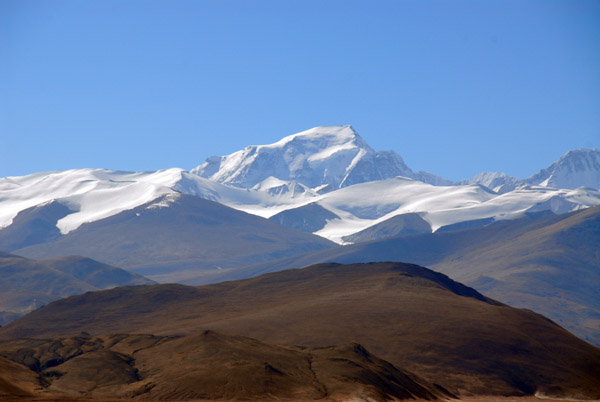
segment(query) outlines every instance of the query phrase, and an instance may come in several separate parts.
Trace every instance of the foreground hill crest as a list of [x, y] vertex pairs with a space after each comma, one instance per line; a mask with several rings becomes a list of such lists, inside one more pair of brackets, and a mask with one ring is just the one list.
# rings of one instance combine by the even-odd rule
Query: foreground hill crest
[[[370, 353], [431, 383], [438, 384], [454, 394], [497, 395], [533, 395], [537, 392], [547, 395], [580, 399], [600, 397], [600, 349], [580, 340], [551, 321], [531, 311], [513, 308], [494, 301], [444, 275], [416, 265], [397, 263], [346, 264], [326, 264], [269, 274], [254, 278], [198, 287], [178, 285], [162, 285], [120, 288], [74, 296], [54, 302], [0, 329], [0, 349], [6, 358], [25, 346], [9, 340], [26, 337], [42, 338], [73, 337], [85, 332], [102, 337], [117, 333], [140, 333], [163, 337], [183, 336], [180, 341], [160, 344], [176, 353], [192, 349], [200, 353], [197, 341], [185, 341], [208, 329], [225, 334], [252, 338], [273, 345], [300, 345], [311, 348], [357, 343], [363, 346], [341, 347], [336, 353], [345, 350], [363, 357]], [[287, 371], [279, 364], [266, 359], [271, 367], [261, 366], [261, 372]], [[315, 364], [315, 370], [337, 361], [339, 356], [329, 355], [333, 360]], [[147, 372], [152, 373], [160, 359], [148, 360]], [[253, 353], [242, 346], [241, 358]], [[150, 349], [148, 359], [156, 357]], [[138, 365], [142, 356], [135, 356]]]

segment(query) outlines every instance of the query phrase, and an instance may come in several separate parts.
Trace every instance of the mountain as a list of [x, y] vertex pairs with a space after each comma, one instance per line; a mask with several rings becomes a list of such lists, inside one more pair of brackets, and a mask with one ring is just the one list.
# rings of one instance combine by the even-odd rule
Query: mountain
[[73, 397], [102, 400], [119, 398], [151, 400], [312, 400], [316, 399], [337, 400], [355, 398], [372, 401], [408, 399], [433, 400], [450, 396], [438, 387], [408, 372], [399, 369], [371, 354], [358, 343], [322, 348], [306, 348], [266, 344], [250, 338], [221, 334], [209, 330], [186, 336], [163, 336], [122, 334], [99, 337], [84, 336], [38, 340], [19, 340], [0, 343], [0, 354], [13, 361], [27, 367], [41, 378], [46, 393], [69, 400]]
[[[269, 218], [284, 225], [319, 235], [341, 244], [361, 238], [353, 235], [396, 216], [411, 213], [419, 213], [430, 225], [434, 231], [443, 226], [484, 219], [505, 219], [519, 215], [528, 210], [549, 209], [558, 214], [600, 204], [600, 171], [596, 149], [573, 151], [561, 158], [569, 161], [567, 170], [571, 172], [569, 186], [560, 187], [566, 181], [532, 180], [520, 180], [500, 172], [482, 173], [471, 179], [453, 183], [425, 172], [413, 172], [395, 152], [375, 152], [350, 125], [318, 127], [286, 137], [271, 145], [251, 146], [227, 156], [211, 157], [190, 172], [215, 182], [262, 192], [281, 198], [288, 197], [287, 204], [264, 209], [259, 206], [222, 200], [226, 205]], [[585, 182], [589, 188], [574, 190]], [[578, 152], [587, 155], [585, 159], [577, 156]], [[560, 167], [568, 164], [558, 161]], [[295, 203], [289, 201], [300, 196]], [[482, 194], [473, 197], [477, 191]]]
[[302, 267], [325, 262], [353, 263], [379, 261], [407, 261], [426, 266], [446, 274], [509, 305], [531, 309], [545, 315], [587, 341], [600, 345], [600, 260], [597, 246], [600, 242], [600, 205], [589, 209], [558, 215], [545, 211], [525, 214], [519, 218], [495, 222], [482, 227], [425, 234], [407, 235], [351, 245], [336, 248], [229, 271], [211, 279], [215, 281], [244, 278], [279, 270]]
[[272, 216], [273, 220], [302, 230], [306, 230], [339, 243], [352, 241], [353, 235], [397, 216], [413, 213], [418, 215], [430, 225], [432, 232], [442, 227], [463, 222], [485, 219], [502, 220], [517, 217], [528, 211], [548, 210], [559, 214], [600, 204], [600, 190], [585, 188], [570, 190], [555, 189], [537, 186], [522, 186], [515, 190], [502, 194], [497, 193], [482, 185], [436, 186], [403, 177], [389, 179], [357, 184], [321, 195], [310, 202], [294, 208], [290, 208]]
[[502, 193], [508, 192], [524, 185], [531, 185], [564, 189], [575, 189], [579, 187], [587, 187], [595, 189], [600, 189], [600, 149], [584, 149], [582, 148], [569, 151], [548, 167], [526, 179], [518, 179], [501, 172], [483, 172], [470, 179], [457, 182], [458, 185], [473, 184], [481, 184], [497, 192]]
[[28, 246], [12, 252], [31, 258], [48, 258], [71, 254], [83, 255], [134, 271], [156, 280], [171, 281], [184, 280], [189, 277], [201, 275], [205, 270], [212, 271], [255, 263], [334, 246], [334, 244], [320, 237], [287, 228], [260, 217], [232, 209], [218, 203], [190, 195], [171, 193], [134, 208], [120, 212], [110, 217], [84, 224], [55, 240]]
[[[166, 282], [178, 281], [195, 284], [212, 282], [234, 269], [333, 246], [322, 238], [344, 243], [378, 239], [399, 234], [410, 227], [398, 224], [409, 214], [417, 214], [422, 221], [417, 231], [448, 230], [515, 218], [529, 212], [548, 210], [558, 214], [600, 204], [600, 191], [588, 188], [567, 190], [528, 185], [503, 194], [496, 193], [483, 185], [437, 186], [402, 177], [357, 184], [322, 193], [297, 185], [307, 191], [272, 193], [220, 184], [179, 169], [139, 173], [109, 171], [97, 169], [81, 169], [0, 179], [0, 220], [7, 225], [0, 229], [0, 244], [5, 251], [37, 259], [56, 257], [72, 254], [84, 255], [109, 264], [133, 270], [154, 280]], [[309, 233], [285, 229], [282, 225]], [[269, 218], [271, 222], [248, 214]]]
[[583, 186], [597, 189], [600, 188], [600, 149], [576, 149], [568, 152], [558, 160], [536, 174], [525, 180], [525, 183], [557, 188], [568, 188], [572, 189]]
[[61, 298], [81, 293], [120, 286], [149, 285], [155, 282], [134, 273], [98, 262], [91, 259], [77, 256], [69, 256], [37, 261], [10, 254], [0, 252], [0, 312], [4, 313], [0, 325], [3, 325], [41, 306]]
[[[273, 273], [250, 279], [197, 287], [170, 285], [119, 288], [74, 296], [51, 303], [0, 329], [0, 338], [11, 341], [24, 337], [47, 338], [78, 336], [84, 331], [96, 337], [119, 333], [144, 333], [159, 336], [191, 336], [207, 329], [231, 335], [249, 337], [272, 344], [285, 345], [302, 345], [310, 348], [358, 343], [375, 355], [431, 383], [439, 384], [454, 394], [495, 395], [541, 395], [579, 399], [600, 397], [600, 350], [574, 336], [541, 315], [501, 304], [441, 274], [415, 265], [396, 263], [373, 263], [348, 265], [327, 264]], [[173, 348], [180, 353], [185, 360], [186, 349]], [[160, 362], [154, 362], [145, 373], [153, 373], [152, 368]], [[239, 359], [252, 351], [242, 347], [244, 352]], [[203, 360], [191, 357], [196, 365]], [[278, 370], [285, 371], [277, 364], [271, 365]], [[136, 348], [145, 348], [141, 341]]]
[[[12, 226], [10, 234], [0, 236], [3, 245], [13, 237], [15, 242], [31, 244], [71, 232], [83, 224], [100, 220], [134, 208], [169, 194], [189, 194], [215, 201], [222, 199], [249, 203], [269, 203], [257, 193], [255, 198], [238, 189], [223, 186], [176, 168], [171, 169], [148, 172], [128, 172], [99, 169], [78, 169], [62, 171], [42, 172], [20, 177], [0, 178], [0, 193], [2, 197], [0, 203], [0, 228], [6, 229]], [[28, 227], [31, 232], [23, 233], [22, 227]], [[35, 225], [36, 231], [31, 231]]]
[[[418, 213], [434, 230], [463, 222], [489, 219], [500, 220], [517, 216], [526, 211], [545, 210], [562, 213], [600, 204], [600, 186], [571, 189], [548, 188], [551, 179], [520, 181], [500, 173], [487, 173], [458, 185], [425, 172], [413, 172], [395, 152], [376, 152], [349, 126], [319, 127], [286, 137], [275, 144], [250, 147], [228, 156], [212, 158], [194, 170], [195, 174], [176, 168], [152, 172], [124, 172], [99, 169], [81, 169], [37, 173], [21, 177], [0, 178], [0, 249], [10, 252], [38, 244], [56, 241], [85, 224], [92, 223], [144, 205], [167, 195], [185, 194], [211, 200], [241, 211], [273, 220], [287, 226], [318, 235], [339, 243], [358, 241], [353, 235], [399, 215]], [[573, 172], [570, 177], [593, 177], [594, 150], [571, 152], [563, 158]], [[588, 155], [584, 161], [575, 158], [581, 153]], [[589, 167], [586, 173], [578, 168], [584, 165]], [[559, 177], [558, 170], [554, 169], [553, 177]]]
[[288, 136], [273, 144], [256, 146], [251, 146], [227, 156], [211, 157], [190, 172], [216, 182], [244, 188], [268, 189], [273, 187], [266, 185], [274, 180], [279, 187], [282, 183], [300, 183], [308, 188], [317, 190], [323, 188], [336, 189], [355, 184], [401, 176], [417, 179], [436, 184], [449, 184], [450, 182], [434, 175], [423, 172], [415, 173], [407, 166], [399, 155], [392, 151], [374, 151], [351, 126], [325, 126], [312, 129]]
[[[399, 215], [416, 212], [436, 230], [443, 226], [479, 219], [505, 219], [517, 216], [528, 210], [551, 210], [557, 214], [600, 204], [600, 191], [588, 188], [565, 190], [528, 185], [503, 194], [497, 193], [482, 185], [436, 186], [408, 178], [400, 177], [357, 184], [321, 194], [297, 184], [294, 188], [305, 188], [305, 192], [266, 192], [262, 190], [244, 189], [216, 183], [179, 169], [140, 173], [120, 172], [103, 170], [81, 169], [72, 171], [54, 172], [0, 180], [1, 199], [0, 204], [0, 221], [7, 225], [0, 229], [0, 245], [7, 251], [12, 252], [40, 244], [58, 241], [81, 226], [95, 223], [153, 202], [158, 204], [161, 197], [193, 196], [213, 201], [241, 211], [266, 218], [290, 227], [312, 233], [340, 243], [351, 241], [349, 236]], [[97, 254], [91, 257], [119, 266], [130, 268], [118, 260], [106, 260]], [[45, 258], [49, 255], [36, 255], [36, 258]], [[165, 203], [171, 207], [177, 204]]]

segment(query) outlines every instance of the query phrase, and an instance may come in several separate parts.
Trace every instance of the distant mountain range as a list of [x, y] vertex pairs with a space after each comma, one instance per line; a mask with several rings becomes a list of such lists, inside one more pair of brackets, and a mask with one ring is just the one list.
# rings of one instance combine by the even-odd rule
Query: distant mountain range
[[[465, 183], [453, 183], [431, 174], [412, 171], [394, 151], [375, 152], [350, 126], [317, 127], [288, 137], [270, 145], [252, 146], [228, 156], [212, 157], [191, 172], [175, 168], [160, 171], [131, 173], [98, 169], [79, 169], [0, 179], [0, 250], [39, 260], [76, 254], [136, 272], [158, 282], [209, 283], [221, 280], [246, 278], [261, 271], [248, 266], [269, 268], [271, 262], [289, 258], [281, 267], [301, 267], [311, 263], [341, 259], [350, 248], [340, 248], [334, 243], [355, 244], [359, 261], [387, 259], [422, 263], [450, 274], [479, 289], [484, 289], [500, 300], [544, 312], [588, 340], [600, 343], [593, 333], [599, 326], [593, 317], [598, 297], [594, 292], [573, 292], [566, 277], [570, 262], [551, 254], [563, 245], [540, 232], [541, 241], [525, 236], [519, 245], [497, 230], [502, 222], [533, 230], [525, 223], [534, 213], [564, 214], [600, 205], [600, 151], [596, 149], [570, 151], [554, 164], [527, 179], [515, 179], [501, 173], [484, 173]], [[565, 254], [577, 259], [578, 242], [584, 245], [584, 263], [576, 267], [576, 281], [598, 265], [588, 252], [595, 235], [582, 231], [573, 233]], [[412, 235], [410, 242], [388, 243], [391, 248], [375, 253], [361, 243], [383, 241]], [[470, 243], [444, 243], [443, 249], [436, 249], [437, 239], [460, 239], [460, 235], [441, 235], [469, 229]], [[507, 246], [501, 259], [482, 242], [486, 235]], [[546, 299], [541, 298], [554, 285], [559, 290]], [[403, 246], [413, 241], [420, 242], [412, 250]], [[531, 287], [521, 284], [545, 278]], [[310, 260], [311, 252], [326, 259]], [[451, 258], [464, 259], [464, 268]], [[539, 256], [528, 265], [521, 262]], [[560, 297], [568, 301], [561, 308]], [[515, 255], [528, 257], [517, 261]], [[555, 271], [560, 279], [548, 274]], [[521, 274], [512, 271], [520, 266]]]
[[579, 187], [600, 188], [600, 150], [596, 149], [576, 149], [566, 153], [557, 161], [553, 163], [548, 167], [526, 179], [518, 179], [501, 172], [486, 172], [478, 174], [474, 178], [457, 182], [457, 184], [481, 184], [498, 192], [509, 192], [520, 186], [527, 185], [534, 185], [555, 188], [574, 189]]
[[526, 179], [518, 179], [499, 172], [484, 172], [471, 179], [454, 183], [439, 176], [423, 171], [413, 172], [395, 151], [374, 151], [351, 126], [326, 126], [315, 128], [289, 136], [271, 145], [251, 146], [227, 156], [212, 156], [190, 172], [213, 181], [238, 187], [273, 191], [296, 182], [316, 192], [330, 191], [356, 184], [402, 176], [433, 185], [481, 184], [496, 191], [506, 192], [525, 184], [554, 188], [573, 189], [583, 186], [600, 189], [600, 149], [579, 149], [571, 151], [561, 157], [557, 162]]
[[272, 192], [284, 185], [288, 187], [294, 183], [298, 183], [317, 192], [329, 191], [356, 184], [402, 176], [432, 184], [451, 184], [450, 181], [426, 172], [413, 172], [395, 151], [375, 151], [358, 135], [351, 126], [329, 126], [315, 128], [286, 137], [272, 145], [251, 146], [227, 156], [209, 158], [190, 172], [217, 182], [244, 188], [251, 188]]
[[[136, 173], [86, 169], [38, 173], [26, 176], [0, 179], [0, 227], [4, 227], [4, 245], [0, 240], [0, 250], [10, 251], [18, 249], [16, 242], [30, 245], [68, 234], [83, 224], [101, 220], [148, 203], [168, 194], [187, 194], [214, 201], [245, 212], [273, 219], [278, 223], [321, 236], [339, 243], [351, 242], [354, 234], [401, 214], [418, 213], [435, 231], [444, 226], [484, 219], [500, 220], [515, 217], [526, 211], [545, 210], [561, 213], [600, 204], [600, 150], [594, 149], [570, 151], [549, 167], [527, 179], [519, 180], [500, 173], [483, 173], [470, 180], [454, 183], [429, 173], [412, 171], [394, 151], [376, 152], [349, 126], [319, 127], [286, 137], [275, 144], [249, 147], [228, 156], [210, 158], [190, 172], [175, 168], [161, 171]], [[29, 218], [22, 214], [15, 220], [18, 214], [32, 208], [46, 208], [43, 227], [37, 225], [36, 232], [23, 233], [6, 244], [11, 225], [22, 224]], [[49, 203], [54, 203], [52, 214], [45, 206]], [[44, 230], [46, 238], [38, 238]]]

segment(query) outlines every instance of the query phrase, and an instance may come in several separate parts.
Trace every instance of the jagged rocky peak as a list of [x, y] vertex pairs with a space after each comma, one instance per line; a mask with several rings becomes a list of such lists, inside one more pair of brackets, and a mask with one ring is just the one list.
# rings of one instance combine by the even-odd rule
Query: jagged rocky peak
[[593, 148], [589, 149], [580, 148], [568, 152], [547, 168], [542, 170], [524, 181], [528, 184], [539, 185], [547, 187], [573, 189], [584, 186], [599, 189], [600, 187], [600, 149]]
[[[399, 155], [393, 151], [374, 151], [350, 125], [316, 127], [284, 138], [274, 144], [249, 146], [228, 156], [210, 157], [191, 172], [217, 182], [245, 188], [265, 187], [261, 183], [275, 179], [287, 182], [294, 181], [312, 189], [329, 187], [334, 189], [365, 182], [403, 176], [418, 179], [415, 173], [407, 166]], [[440, 179], [431, 174], [431, 178]]]

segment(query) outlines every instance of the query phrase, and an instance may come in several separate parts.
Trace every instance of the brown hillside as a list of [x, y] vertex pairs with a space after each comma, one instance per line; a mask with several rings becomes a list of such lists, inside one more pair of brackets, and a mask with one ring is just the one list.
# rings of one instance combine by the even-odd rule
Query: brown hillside
[[600, 347], [600, 210], [599, 206], [557, 216], [548, 212], [528, 213], [518, 219], [497, 222], [488, 226], [455, 231], [403, 236], [335, 248], [230, 271], [222, 270], [211, 276], [199, 274], [197, 280], [184, 282], [193, 285], [249, 277], [270, 272], [313, 265], [326, 262], [351, 263], [389, 261], [403, 261], [425, 266], [445, 274], [495, 299], [512, 306], [530, 309], [551, 319], [588, 342]]
[[44, 260], [34, 260], [7, 253], [0, 252], [0, 325], [3, 325], [35, 309], [52, 301], [72, 295], [97, 290], [121, 286], [144, 285], [155, 284], [155, 282], [135, 273], [101, 263], [88, 258], [77, 256], [69, 256]]
[[0, 355], [0, 400], [14, 399], [30, 397], [35, 395], [44, 396], [43, 388], [39, 379], [35, 372], [29, 370], [21, 364], [4, 357]]
[[44, 391], [58, 398], [79, 397], [98, 399], [119, 398], [149, 400], [172, 400], [176, 401], [204, 399], [219, 400], [339, 400], [343, 398], [356, 397], [377, 401], [392, 399], [421, 399], [432, 400], [445, 395], [439, 388], [376, 357], [357, 344], [317, 349], [269, 345], [249, 338], [223, 335], [210, 331], [182, 337], [160, 337], [148, 335], [112, 335], [99, 338], [81, 337], [40, 340], [19, 340], [0, 343], [0, 354], [30, 368], [45, 386]]
[[303, 269], [278, 272], [255, 278], [193, 288], [180, 285], [163, 285], [115, 289], [72, 297], [55, 302], [0, 330], [1, 338], [73, 336], [84, 330], [96, 335], [124, 332], [153, 333], [160, 335], [190, 334], [206, 329], [254, 338], [270, 343], [318, 347], [358, 342], [377, 355], [432, 382], [438, 383], [455, 393], [532, 395], [537, 392], [558, 396], [600, 398], [600, 350], [576, 337], [547, 319], [530, 311], [512, 308], [493, 301], [443, 275], [415, 265], [393, 263], [348, 265], [324, 264]]

